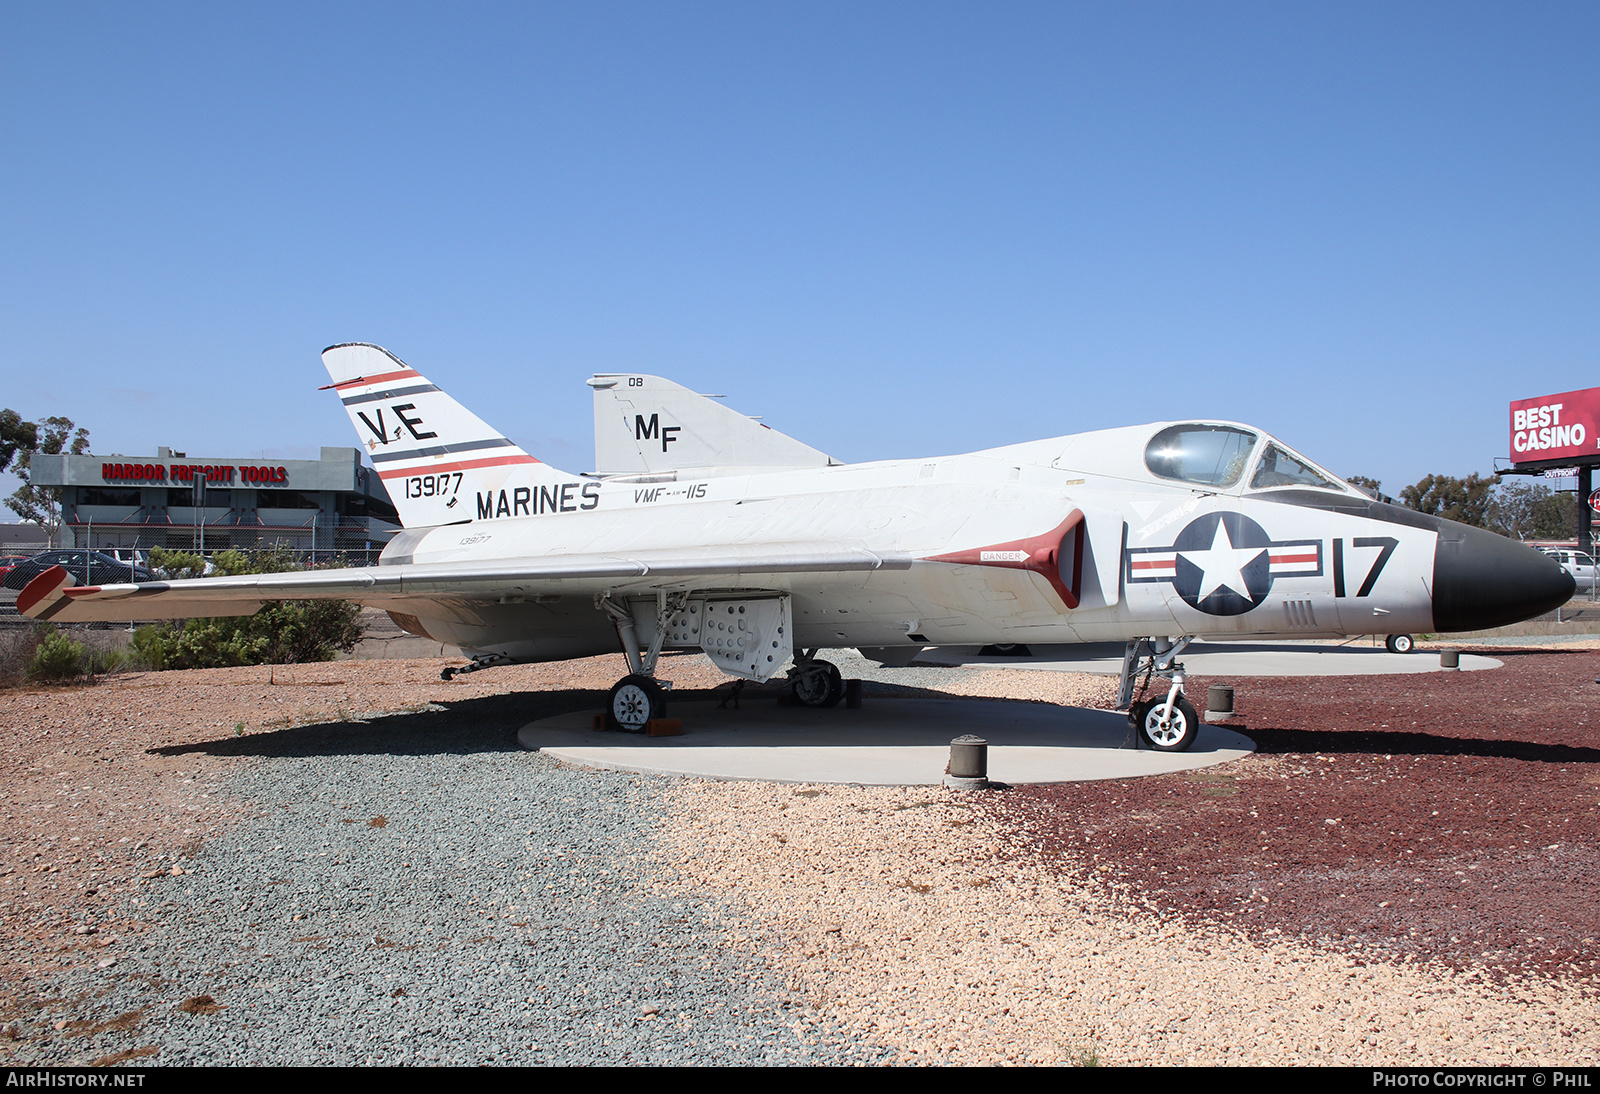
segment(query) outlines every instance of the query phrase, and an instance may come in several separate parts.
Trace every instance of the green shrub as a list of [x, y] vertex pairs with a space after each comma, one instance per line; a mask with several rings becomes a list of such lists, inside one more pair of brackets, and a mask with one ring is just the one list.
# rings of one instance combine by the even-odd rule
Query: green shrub
[[104, 675], [116, 672], [127, 663], [128, 657], [123, 650], [92, 647], [86, 648], [85, 663], [87, 675], [91, 676]]
[[128, 660], [124, 652], [116, 648], [117, 637], [107, 632], [76, 632], [83, 641], [67, 637], [70, 632], [58, 631], [55, 626], [45, 623], [26, 627], [4, 628], [0, 633], [0, 687], [16, 686], [26, 682], [58, 682], [90, 677], [118, 671]]
[[[139, 664], [151, 669], [206, 668], [268, 663], [279, 664], [331, 660], [337, 651], [349, 652], [362, 637], [358, 606], [344, 601], [268, 602], [254, 616], [191, 619], [178, 624], [164, 623], [138, 628], [132, 639], [133, 656]], [[210, 559], [218, 577], [304, 569], [304, 563], [292, 549], [281, 545], [247, 552], [232, 550], [219, 552]], [[185, 565], [186, 560], [176, 552], [163, 552], [160, 560], [152, 550], [151, 562], [172, 573], [168, 567]]]
[[186, 579], [201, 576], [205, 568], [205, 561], [199, 554], [169, 550], [155, 546], [149, 551], [148, 560], [151, 571], [156, 577], [166, 580]]
[[29, 679], [42, 682], [52, 682], [83, 677], [88, 674], [88, 661], [84, 646], [51, 629], [38, 644], [27, 666], [27, 675]]
[[163, 633], [172, 629], [169, 624], [141, 626], [135, 630], [132, 636], [129, 657], [132, 662], [140, 667], [155, 670], [162, 670], [167, 667], [166, 660], [167, 643]]

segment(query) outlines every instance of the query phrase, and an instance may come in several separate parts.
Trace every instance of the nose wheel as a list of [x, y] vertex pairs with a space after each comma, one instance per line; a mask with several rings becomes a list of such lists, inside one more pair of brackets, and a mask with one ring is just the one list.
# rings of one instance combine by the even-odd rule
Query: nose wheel
[[[1131, 641], [1126, 645], [1121, 674], [1117, 710], [1127, 710], [1130, 723], [1129, 737], [1122, 747], [1147, 747], [1155, 751], [1178, 752], [1189, 750], [1198, 736], [1199, 718], [1195, 707], [1184, 695], [1186, 676], [1182, 664], [1175, 659], [1192, 640], [1188, 635], [1174, 639], [1155, 637]], [[1139, 698], [1157, 677], [1169, 683], [1152, 698]]]
[[1177, 752], [1185, 751], [1191, 747], [1198, 733], [1199, 719], [1196, 709], [1187, 698], [1179, 697], [1171, 706], [1169, 714], [1165, 700], [1144, 700], [1134, 704], [1130, 711], [1130, 719], [1149, 748], [1156, 751]]
[[1412, 636], [1408, 634], [1395, 634], [1387, 636], [1385, 643], [1386, 648], [1389, 652], [1402, 654], [1411, 652], [1414, 647], [1414, 642]]

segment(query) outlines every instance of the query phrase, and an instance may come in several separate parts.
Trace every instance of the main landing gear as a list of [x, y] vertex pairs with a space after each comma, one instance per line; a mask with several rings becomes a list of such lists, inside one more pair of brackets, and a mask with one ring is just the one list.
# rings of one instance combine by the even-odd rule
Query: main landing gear
[[611, 688], [605, 713], [605, 722], [608, 729], [637, 733], [645, 732], [649, 721], [665, 717], [666, 694], [671, 682], [664, 683], [655, 680], [655, 670], [667, 633], [667, 621], [684, 607], [687, 599], [686, 594], [662, 592], [658, 594], [658, 616], [652, 641], [647, 649], [641, 650], [632, 614], [625, 605], [619, 605], [608, 596], [598, 599], [597, 604], [614, 620], [631, 672]]
[[[848, 696], [839, 668], [814, 656], [816, 650], [792, 649], [792, 621], [787, 597], [726, 595], [717, 597], [661, 590], [656, 592], [653, 621], [649, 602], [641, 597], [627, 600], [600, 593], [595, 604], [612, 619], [628, 662], [629, 674], [611, 689], [605, 714], [607, 728], [644, 733], [652, 720], [664, 717], [670, 682], [656, 680], [656, 665], [665, 644], [681, 649], [698, 647], [722, 670], [743, 680], [767, 681], [793, 656], [793, 666], [786, 674], [794, 702], [809, 707], [835, 707]], [[728, 698], [737, 705], [738, 684]], [[641, 644], [641, 634], [648, 635], [648, 646]]]
[[839, 669], [832, 663], [814, 658], [811, 651], [802, 650], [797, 653], [795, 666], [787, 673], [791, 688], [791, 695], [798, 704], [809, 707], [821, 708], [834, 707], [845, 697], [845, 685]]
[[[1173, 639], [1152, 637], [1128, 642], [1121, 671], [1118, 710], [1127, 710], [1130, 722], [1130, 737], [1136, 735], [1146, 746], [1158, 751], [1175, 752], [1187, 750], [1197, 737], [1199, 725], [1198, 711], [1182, 694], [1186, 678], [1183, 667], [1175, 658], [1193, 640], [1188, 637]], [[1164, 697], [1144, 698], [1153, 677], [1171, 681]]]
[[606, 711], [608, 727], [629, 732], [643, 732], [650, 720], [665, 717], [666, 690], [651, 677], [637, 674], [630, 674], [611, 688]]

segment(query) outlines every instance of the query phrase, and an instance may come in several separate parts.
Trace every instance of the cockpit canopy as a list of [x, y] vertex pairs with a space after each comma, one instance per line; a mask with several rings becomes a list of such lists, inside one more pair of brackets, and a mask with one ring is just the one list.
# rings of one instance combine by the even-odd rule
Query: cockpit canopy
[[1145, 466], [1157, 477], [1214, 489], [1232, 488], [1241, 482], [1258, 448], [1261, 453], [1248, 482], [1251, 489], [1278, 487], [1309, 487], [1338, 490], [1346, 489], [1338, 480], [1272, 439], [1240, 426], [1214, 423], [1187, 423], [1167, 427], [1152, 437], [1145, 450]]

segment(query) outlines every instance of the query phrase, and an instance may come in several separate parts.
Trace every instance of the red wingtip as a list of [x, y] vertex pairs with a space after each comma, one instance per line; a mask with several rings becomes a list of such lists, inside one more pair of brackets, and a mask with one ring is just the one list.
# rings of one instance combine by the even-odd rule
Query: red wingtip
[[17, 612], [33, 618], [33, 609], [43, 602], [51, 598], [60, 590], [74, 586], [78, 583], [64, 567], [56, 565], [42, 572], [29, 581], [18, 595], [16, 602]]

